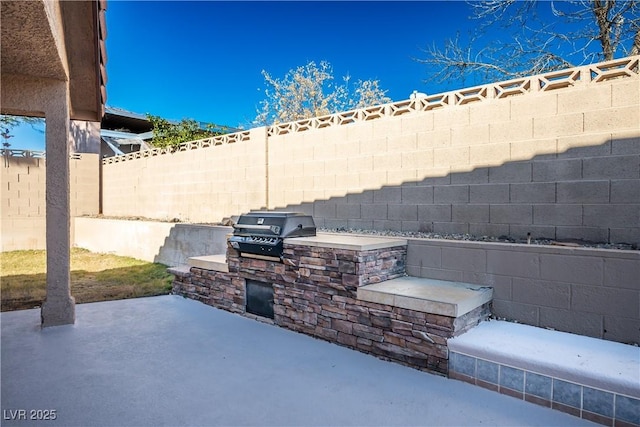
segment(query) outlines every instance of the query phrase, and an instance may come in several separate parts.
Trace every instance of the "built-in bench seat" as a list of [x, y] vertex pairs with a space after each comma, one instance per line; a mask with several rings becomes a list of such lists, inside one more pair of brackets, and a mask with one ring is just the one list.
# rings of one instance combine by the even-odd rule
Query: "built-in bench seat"
[[640, 426], [640, 348], [634, 346], [531, 326], [502, 321], [492, 320], [481, 324], [461, 335], [448, 340], [449, 356], [449, 376], [493, 390], [565, 412], [606, 425], [621, 425], [625, 422]]
[[357, 298], [364, 301], [378, 303], [433, 314], [457, 318], [492, 300], [492, 288], [457, 282], [452, 282], [433, 279], [406, 276], [370, 285], [359, 287], [357, 291]]

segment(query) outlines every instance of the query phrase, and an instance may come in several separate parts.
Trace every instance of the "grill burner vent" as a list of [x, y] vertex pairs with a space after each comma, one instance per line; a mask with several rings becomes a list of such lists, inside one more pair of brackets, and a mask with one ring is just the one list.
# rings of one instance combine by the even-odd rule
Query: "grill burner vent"
[[283, 251], [283, 240], [286, 238], [315, 236], [317, 231], [312, 216], [303, 213], [293, 212], [259, 211], [255, 211], [239, 216], [237, 223], [233, 225], [234, 231], [229, 240], [233, 248], [244, 254], [250, 254], [281, 258]]

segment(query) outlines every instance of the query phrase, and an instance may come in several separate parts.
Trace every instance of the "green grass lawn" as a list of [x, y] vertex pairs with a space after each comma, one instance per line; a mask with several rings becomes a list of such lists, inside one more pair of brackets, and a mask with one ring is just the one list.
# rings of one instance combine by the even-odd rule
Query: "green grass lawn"
[[[169, 294], [173, 276], [166, 272], [166, 266], [158, 263], [151, 263], [131, 258], [107, 254], [96, 254], [83, 249], [73, 248], [71, 252], [71, 293], [77, 303], [82, 303]], [[40, 306], [46, 295], [46, 253], [44, 250], [0, 252], [0, 298], [2, 311], [32, 308]]]

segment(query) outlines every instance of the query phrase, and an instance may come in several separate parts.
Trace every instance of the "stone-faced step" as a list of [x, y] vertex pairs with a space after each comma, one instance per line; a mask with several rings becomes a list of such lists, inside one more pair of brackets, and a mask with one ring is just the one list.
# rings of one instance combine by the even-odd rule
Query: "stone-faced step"
[[472, 284], [406, 276], [386, 281], [361, 287], [357, 291], [357, 298], [364, 301], [378, 303], [433, 314], [457, 318], [491, 301], [493, 289], [489, 287], [485, 287]]
[[229, 272], [229, 270], [226, 258], [226, 254], [215, 254], [217, 255], [212, 255], [191, 257], [187, 259], [188, 267], [193, 267], [200, 268], [205, 270], [209, 270], [221, 272]]

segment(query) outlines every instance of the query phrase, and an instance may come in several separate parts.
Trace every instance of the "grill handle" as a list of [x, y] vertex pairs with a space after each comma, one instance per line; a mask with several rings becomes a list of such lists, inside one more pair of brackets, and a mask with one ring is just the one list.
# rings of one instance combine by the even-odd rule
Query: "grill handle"
[[269, 231], [276, 235], [276, 236], [279, 235], [280, 231], [280, 227], [279, 226], [269, 225], [258, 225], [238, 224], [233, 224], [233, 228], [236, 229], [258, 230], [261, 231]]

